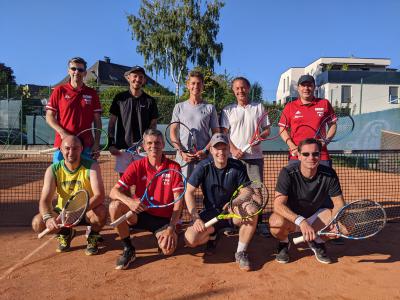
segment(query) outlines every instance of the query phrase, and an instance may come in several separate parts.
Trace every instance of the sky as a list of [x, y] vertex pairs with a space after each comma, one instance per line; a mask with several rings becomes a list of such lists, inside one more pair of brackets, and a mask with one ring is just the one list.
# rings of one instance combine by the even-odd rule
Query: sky
[[[226, 72], [232, 76], [245, 76], [252, 82], [257, 82], [263, 87], [265, 100], [273, 101], [281, 73], [292, 67], [303, 67], [321, 57], [336, 57], [385, 58], [391, 59], [391, 67], [400, 69], [400, 25], [399, 20], [400, 0], [367, 1], [363, 0], [337, 0], [333, 1], [315, 0], [300, 1], [296, 0], [277, 1], [269, 0], [226, 0], [225, 6], [221, 11], [219, 40], [224, 46], [221, 65], [216, 65], [215, 72], [222, 73]], [[130, 14], [137, 14], [140, 4], [140, 0], [36, 0], [0, 0], [0, 62], [13, 69], [18, 84], [54, 85], [66, 75], [66, 63], [70, 57], [80, 56], [86, 59], [89, 66], [108, 55], [114, 63], [125, 65], [143, 65], [144, 60], [136, 51], [137, 43], [132, 38], [126, 16]], [[170, 78], [152, 74], [153, 78], [172, 90], [174, 86]]]

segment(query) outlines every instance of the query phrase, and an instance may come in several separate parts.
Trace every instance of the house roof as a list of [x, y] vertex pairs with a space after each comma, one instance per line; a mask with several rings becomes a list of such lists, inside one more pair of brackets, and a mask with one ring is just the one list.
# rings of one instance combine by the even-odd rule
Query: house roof
[[[126, 66], [113, 63], [106, 61], [99, 60], [93, 65], [87, 69], [87, 74], [85, 78], [85, 82], [92, 80], [97, 80], [99, 85], [108, 85], [127, 86], [129, 85], [124, 76], [124, 73], [129, 70], [132, 66]], [[156, 81], [147, 75], [147, 85], [162, 86]], [[55, 86], [66, 83], [70, 80], [68, 75], [55, 85]]]

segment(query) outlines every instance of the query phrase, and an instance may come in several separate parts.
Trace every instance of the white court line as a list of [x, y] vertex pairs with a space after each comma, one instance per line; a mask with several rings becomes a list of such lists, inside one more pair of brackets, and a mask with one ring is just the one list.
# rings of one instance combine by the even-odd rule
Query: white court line
[[7, 270], [0, 278], [0, 280], [2, 280], [4, 279], [16, 269], [21, 266], [23, 265], [23, 263], [39, 251], [47, 245], [54, 237], [52, 236], [45, 242], [30, 253], [21, 260]]

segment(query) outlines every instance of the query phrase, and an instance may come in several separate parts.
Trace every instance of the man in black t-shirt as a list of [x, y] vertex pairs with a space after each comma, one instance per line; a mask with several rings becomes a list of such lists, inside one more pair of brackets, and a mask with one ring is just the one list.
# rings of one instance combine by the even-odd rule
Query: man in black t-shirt
[[[231, 220], [236, 226], [240, 226], [238, 247], [235, 256], [236, 261], [241, 269], [247, 271], [251, 268], [247, 253], [247, 247], [251, 240], [257, 225], [257, 215], [248, 221], [243, 222], [239, 219], [225, 220], [221, 220], [209, 228], [205, 228], [205, 223], [220, 214], [225, 206], [229, 201], [232, 195], [239, 186], [249, 181], [246, 169], [242, 162], [229, 158], [229, 141], [227, 136], [222, 133], [215, 133], [210, 141], [210, 151], [212, 158], [201, 161], [193, 172], [188, 181], [185, 197], [187, 207], [194, 223], [185, 231], [185, 239], [187, 246], [192, 247], [207, 243], [206, 254], [213, 254], [216, 246], [218, 230], [230, 226]], [[197, 211], [195, 197], [195, 189], [201, 186], [204, 197], [203, 203], [205, 208], [199, 214]]]
[[145, 130], [151, 128], [156, 129], [158, 115], [158, 111], [155, 99], [145, 93], [142, 89], [146, 82], [146, 75], [144, 69], [139, 66], [134, 66], [124, 74], [130, 86], [128, 91], [117, 94], [114, 98], [110, 108], [110, 115], [108, 128], [109, 140], [109, 150], [111, 154], [116, 156], [116, 165], [115, 170], [121, 175], [132, 161], [141, 158], [140, 156], [136, 157], [128, 153], [119, 151], [122, 149], [126, 149], [132, 146], [141, 139]]
[[[317, 260], [322, 263], [331, 263], [331, 259], [327, 256], [324, 241], [316, 235], [316, 232], [330, 222], [331, 218], [335, 215], [344, 204], [340, 183], [336, 173], [332, 168], [325, 166], [319, 164], [322, 146], [320, 142], [314, 139], [310, 138], [302, 141], [298, 144], [298, 149], [300, 164], [294, 164], [284, 167], [280, 172], [277, 182], [274, 203], [274, 211], [269, 220], [272, 235], [279, 240], [278, 253], [275, 259], [281, 263], [285, 263], [289, 262], [289, 255], [288, 253], [289, 245], [288, 234], [300, 231], [315, 254]], [[330, 196], [333, 202], [333, 208], [331, 209], [326, 207], [326, 196]]]

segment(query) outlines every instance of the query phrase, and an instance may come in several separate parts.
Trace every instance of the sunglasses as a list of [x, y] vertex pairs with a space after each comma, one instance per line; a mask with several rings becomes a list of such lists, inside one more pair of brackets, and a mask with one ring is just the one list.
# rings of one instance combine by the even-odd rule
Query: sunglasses
[[81, 72], [85, 72], [85, 69], [83, 68], [74, 67], [70, 67], [70, 70], [75, 71]]
[[320, 156], [320, 152], [310, 152], [312, 153], [308, 152], [302, 152], [301, 154], [302, 156], [307, 157], [311, 155], [313, 157], [318, 157]]

